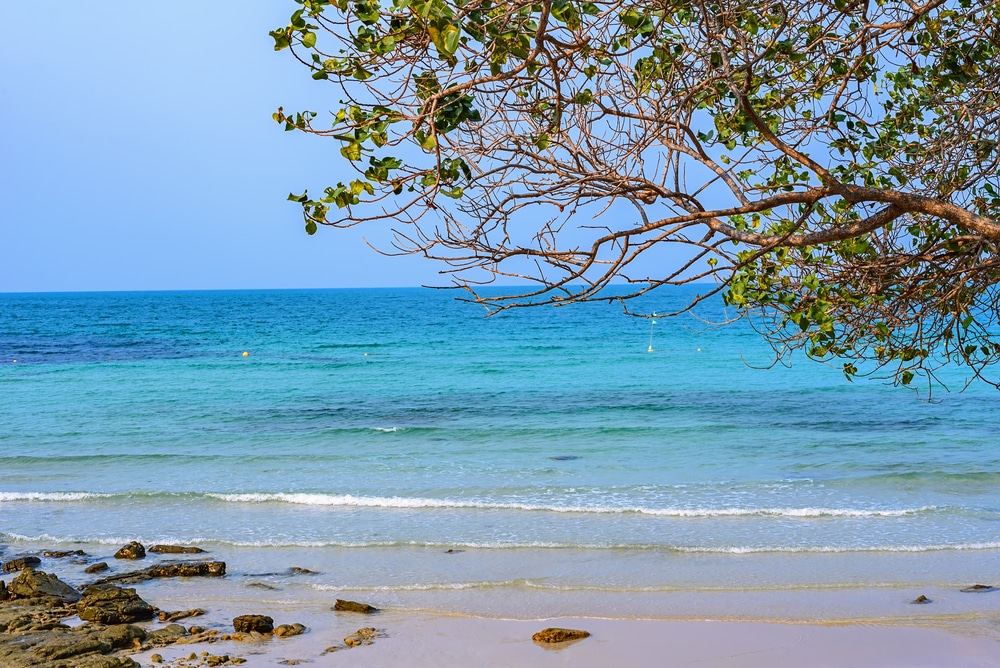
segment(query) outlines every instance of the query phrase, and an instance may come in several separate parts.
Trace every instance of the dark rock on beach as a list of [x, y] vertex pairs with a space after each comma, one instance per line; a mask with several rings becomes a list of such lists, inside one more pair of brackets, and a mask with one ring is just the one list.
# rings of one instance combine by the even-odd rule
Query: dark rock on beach
[[241, 633], [250, 633], [254, 632], [261, 633], [271, 633], [273, 630], [273, 618], [262, 615], [242, 615], [233, 619], [233, 625], [236, 632]]
[[23, 571], [26, 568], [34, 568], [40, 565], [42, 561], [37, 557], [29, 556], [8, 561], [3, 563], [2, 570], [6, 573]]
[[84, 569], [84, 573], [92, 574], [102, 572], [107, 570], [110, 568], [106, 562], [98, 562]]
[[285, 637], [289, 637], [302, 634], [306, 631], [306, 627], [303, 624], [297, 623], [291, 624], [284, 624], [274, 628], [273, 633], [275, 636], [280, 638]]
[[74, 556], [86, 556], [85, 552], [81, 550], [77, 550], [73, 551], [45, 551], [42, 553], [44, 557], [49, 558], [64, 558]]
[[206, 609], [197, 608], [183, 611], [174, 611], [170, 612], [166, 611], [160, 611], [158, 614], [159, 621], [164, 622], [174, 622], [192, 617], [199, 616], [206, 614]]
[[137, 595], [135, 589], [125, 589], [110, 585], [99, 585], [90, 587], [84, 591], [82, 598], [77, 605], [78, 614], [81, 619], [106, 624], [123, 624], [140, 621], [147, 621], [153, 618], [154, 611], [153, 607]]
[[126, 583], [137, 583], [156, 578], [185, 577], [195, 577], [199, 576], [214, 577], [224, 576], [226, 572], [226, 562], [214, 561], [189, 561], [155, 565], [140, 570], [117, 574], [101, 579], [93, 584]]
[[998, 589], [992, 586], [979, 584], [975, 584], [973, 585], [962, 589], [959, 591], [966, 593], [983, 593], [995, 591]]
[[364, 614], [370, 614], [377, 613], [379, 610], [371, 605], [339, 599], [337, 599], [333, 608], [334, 611], [359, 613]]
[[136, 560], [145, 558], [146, 554], [146, 550], [142, 544], [136, 541], [133, 541], [126, 545], [120, 548], [113, 556], [117, 559], [121, 559]]
[[928, 604], [932, 602], [931, 600], [924, 595], [921, 595], [912, 601], [913, 604]]
[[544, 643], [558, 643], [583, 639], [590, 636], [589, 631], [561, 628], [547, 628], [532, 635], [532, 641]]
[[80, 600], [80, 595], [74, 588], [62, 581], [56, 575], [30, 569], [24, 569], [8, 586], [8, 591], [19, 598], [27, 599], [36, 598], [51, 598], [63, 603], [74, 603]]
[[17, 600], [6, 603], [0, 608], [0, 633], [0, 655], [0, 665], [4, 668], [138, 668], [139, 664], [127, 657], [115, 656], [118, 651], [137, 651], [146, 634], [141, 628], [128, 625], [107, 626], [86, 624], [72, 629], [59, 620], [73, 615], [74, 607], [42, 605], [39, 598], [26, 601]]
[[160, 545], [154, 545], [148, 549], [148, 553], [181, 554], [192, 554], [203, 553], [206, 551], [201, 548], [192, 546]]
[[10, 595], [3, 580], [0, 580], [0, 601], [4, 601], [8, 599]]

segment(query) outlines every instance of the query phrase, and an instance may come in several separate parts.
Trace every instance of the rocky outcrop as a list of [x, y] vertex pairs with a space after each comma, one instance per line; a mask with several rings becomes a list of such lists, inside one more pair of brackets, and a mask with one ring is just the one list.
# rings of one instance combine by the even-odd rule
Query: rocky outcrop
[[273, 632], [273, 618], [262, 615], [242, 615], [233, 619], [234, 630], [239, 633], [250, 633], [255, 632], [264, 634]]
[[19, 572], [27, 568], [34, 568], [40, 565], [42, 561], [37, 557], [29, 556], [4, 562], [2, 568], [3, 572], [8, 573]]
[[110, 585], [99, 585], [90, 587], [84, 591], [82, 598], [77, 605], [78, 614], [81, 619], [106, 624], [125, 624], [152, 619], [154, 612], [153, 607], [137, 595], [135, 589], [125, 589]]
[[59, 619], [73, 615], [73, 607], [54, 607], [16, 600], [0, 606], [0, 631], [7, 631], [0, 634], [0, 665], [4, 668], [139, 668], [139, 664], [127, 657], [116, 656], [116, 652], [137, 650], [146, 634], [141, 628], [129, 625], [105, 626], [86, 624], [73, 629], [61, 623]]
[[921, 595], [912, 601], [913, 604], [928, 604], [932, 602], [929, 598], [924, 595]]
[[148, 549], [148, 553], [179, 554], [192, 554], [203, 553], [206, 551], [201, 548], [189, 546], [163, 545], [154, 545]]
[[589, 637], [590, 633], [584, 630], [569, 629], [550, 627], [534, 634], [532, 638], [535, 642], [546, 643], [558, 643], [583, 639]]
[[137, 560], [145, 558], [146, 554], [146, 550], [142, 544], [136, 541], [133, 541], [126, 545], [120, 548], [113, 556], [117, 559]]
[[224, 576], [226, 572], [226, 562], [214, 561], [189, 561], [155, 565], [141, 570], [118, 574], [101, 579], [93, 584], [126, 583], [131, 584], [145, 581], [156, 578], [183, 577], [193, 577], [200, 576], [215, 577]]
[[11, 596], [7, 589], [4, 581], [0, 580], [0, 601], [5, 601]]
[[92, 574], [102, 572], [107, 570], [110, 568], [106, 562], [98, 562], [84, 569], [84, 573]]
[[373, 614], [379, 611], [377, 608], [367, 604], [339, 599], [337, 599], [333, 608], [334, 611], [345, 612], [351, 612], [365, 614]]
[[73, 603], [80, 600], [80, 594], [71, 586], [60, 580], [57, 576], [28, 568], [24, 570], [12, 581], [8, 587], [9, 592], [19, 598], [51, 598], [63, 603]]

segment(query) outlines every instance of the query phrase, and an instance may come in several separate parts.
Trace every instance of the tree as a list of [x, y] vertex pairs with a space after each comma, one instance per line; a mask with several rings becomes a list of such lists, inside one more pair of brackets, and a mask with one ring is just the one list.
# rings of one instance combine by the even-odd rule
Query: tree
[[[623, 300], [663, 286], [714, 280], [688, 307], [718, 292], [738, 316], [749, 318], [781, 360], [798, 348], [814, 359], [841, 364], [847, 377], [878, 372], [905, 386], [921, 375], [930, 384], [944, 364], [966, 365], [978, 379], [1000, 356], [997, 331], [1000, 227], [1000, 4], [995, 0], [702, 0], [494, 2], [490, 0], [298, 0], [289, 25], [271, 32], [277, 51], [288, 48], [316, 79], [334, 84], [344, 98], [331, 123], [311, 111], [273, 115], [284, 127], [332, 139], [356, 175], [326, 188], [322, 196], [289, 195], [302, 205], [307, 231], [382, 221], [395, 226], [394, 252], [421, 254], [444, 262], [455, 283], [471, 289], [498, 276], [528, 278], [536, 285], [513, 295], [475, 297], [492, 308], [603, 299], [613, 279], [629, 285]], [[667, 248], [672, 265], [651, 268], [647, 258]]]

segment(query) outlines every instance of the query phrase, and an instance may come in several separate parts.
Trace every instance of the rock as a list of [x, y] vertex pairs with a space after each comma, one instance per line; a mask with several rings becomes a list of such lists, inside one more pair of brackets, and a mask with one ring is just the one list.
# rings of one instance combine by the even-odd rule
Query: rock
[[145, 558], [146, 552], [143, 545], [136, 541], [133, 541], [118, 550], [113, 556], [117, 559], [121, 559], [136, 560]]
[[933, 602], [924, 595], [921, 595], [912, 601], [913, 604], [927, 604]]
[[3, 572], [18, 572], [23, 570], [26, 568], [34, 568], [40, 565], [42, 561], [37, 557], [29, 556], [5, 562], [2, 567]]
[[163, 663], [163, 656], [157, 653], [153, 653], [155, 654], [150, 655], [149, 660], [153, 663], [154, 663], [158, 664]]
[[291, 567], [288, 572], [293, 575], [314, 575], [319, 573], [305, 568], [297, 567]]
[[154, 611], [152, 606], [140, 598], [136, 593], [135, 589], [125, 589], [109, 585], [100, 585], [87, 588], [77, 606], [78, 614], [81, 619], [106, 624], [123, 624], [139, 621], [146, 621], [152, 619]]
[[173, 644], [183, 637], [188, 635], [187, 631], [181, 624], [169, 624], [168, 626], [152, 631], [147, 634], [145, 647], [158, 647]]
[[997, 589], [995, 587], [986, 585], [979, 584], [975, 584], [964, 588], [959, 591], [969, 593], [982, 593], [995, 591]]
[[84, 569], [84, 573], [92, 574], [102, 572], [107, 570], [110, 568], [106, 562], [98, 562]]
[[154, 545], [148, 549], [148, 552], [153, 553], [178, 554], [188, 554], [203, 553], [206, 551], [198, 547], [188, 546], [164, 545]]
[[11, 596], [7, 589], [4, 581], [0, 580], [0, 601], [5, 601]]
[[86, 556], [85, 552], [81, 550], [77, 550], [73, 551], [47, 551], [43, 552], [43, 556], [49, 558], [63, 558], [73, 556]]
[[190, 609], [192, 610], [170, 612], [164, 611], [160, 611], [158, 614], [159, 621], [164, 622], [174, 622], [191, 617], [205, 615], [207, 610], [201, 609]]
[[355, 647], [363, 644], [368, 645], [373, 644], [373, 639], [385, 635], [380, 631], [373, 627], [367, 627], [358, 630], [355, 633], [344, 638], [344, 642], [347, 647]]
[[558, 643], [587, 638], [591, 635], [588, 631], [562, 628], [547, 628], [532, 635], [532, 641], [544, 643]]
[[350, 612], [366, 614], [370, 614], [377, 613], [379, 610], [371, 605], [339, 599], [337, 599], [333, 608], [334, 611]]
[[256, 615], [242, 615], [233, 619], [233, 625], [236, 632], [247, 633], [255, 632], [262, 633], [271, 633], [273, 630], [273, 620], [270, 616]]
[[278, 637], [289, 637], [301, 634], [305, 632], [306, 628], [303, 624], [297, 623], [289, 625], [287, 624], [276, 627], [273, 631], [274, 635]]
[[73, 603], [80, 600], [80, 594], [72, 587], [59, 579], [53, 574], [47, 574], [41, 571], [36, 571], [29, 568], [22, 571], [20, 575], [11, 582], [8, 588], [9, 592], [21, 598], [53, 598], [65, 603]]
[[146, 581], [154, 578], [208, 576], [216, 577], [225, 575], [226, 569], [226, 562], [212, 561], [189, 561], [155, 565], [140, 570], [117, 574], [98, 580], [94, 585], [114, 583], [134, 583]]

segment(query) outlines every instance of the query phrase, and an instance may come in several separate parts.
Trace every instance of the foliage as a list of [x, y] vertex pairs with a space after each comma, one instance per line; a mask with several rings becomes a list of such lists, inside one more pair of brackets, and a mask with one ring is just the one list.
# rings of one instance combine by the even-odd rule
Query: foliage
[[[625, 279], [631, 297], [663, 285], [715, 280], [697, 301], [719, 292], [738, 316], [749, 317], [782, 360], [796, 348], [817, 359], [842, 364], [847, 377], [879, 370], [904, 386], [920, 375], [930, 382], [943, 363], [965, 364], [979, 377], [1000, 355], [997, 337], [1000, 222], [1000, 45], [1000, 4], [995, 0], [854, 0], [581, 1], [495, 2], [488, 0], [300, 0], [289, 24], [272, 32], [276, 50], [288, 49], [319, 79], [335, 85], [345, 100], [330, 123], [312, 112], [274, 114], [284, 127], [333, 139], [356, 176], [326, 189], [322, 196], [291, 195], [302, 206], [310, 235], [321, 225], [348, 226], [375, 220], [396, 224], [396, 251], [441, 259], [456, 282], [469, 288], [497, 277], [528, 277], [537, 287], [501, 297], [479, 297], [493, 308], [605, 298], [610, 281]], [[686, 248], [649, 275], [645, 258], [665, 248]]]

